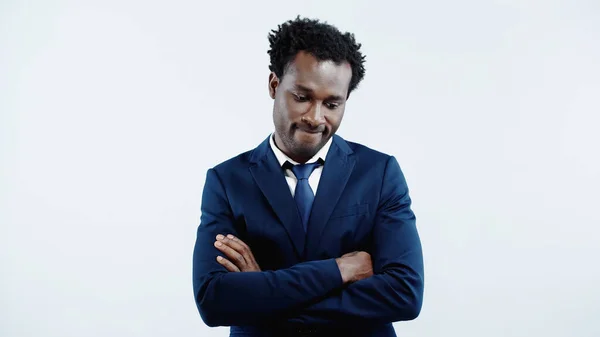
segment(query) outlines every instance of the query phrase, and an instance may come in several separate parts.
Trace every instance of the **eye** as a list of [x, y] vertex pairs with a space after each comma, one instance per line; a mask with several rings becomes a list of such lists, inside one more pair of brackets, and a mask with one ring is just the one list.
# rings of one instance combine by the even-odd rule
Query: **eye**
[[295, 93], [293, 93], [294, 99], [299, 102], [305, 102], [309, 100], [309, 98], [308, 97], [301, 94]]
[[339, 103], [332, 102], [329, 102], [325, 103], [326, 107], [329, 109], [333, 110], [339, 107]]

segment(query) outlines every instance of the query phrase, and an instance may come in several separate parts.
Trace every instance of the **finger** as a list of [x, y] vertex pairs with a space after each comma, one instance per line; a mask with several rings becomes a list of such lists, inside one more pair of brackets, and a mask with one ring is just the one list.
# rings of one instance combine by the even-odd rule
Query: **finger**
[[247, 263], [254, 263], [255, 259], [253, 254], [251, 250], [243, 241], [236, 237], [230, 234], [227, 237], [222, 239], [221, 241], [229, 246], [235, 250], [242, 255]]
[[221, 256], [217, 256], [217, 262], [222, 265], [230, 272], [240, 272], [240, 269], [236, 266], [230, 261], [226, 259]]
[[220, 240], [220, 241], [225, 244], [227, 245], [246, 257], [250, 251], [250, 250], [247, 245], [245, 245], [242, 241], [238, 239], [236, 240], [229, 237], [225, 237]]
[[243, 256], [243, 255], [238, 252], [232, 248], [227, 244], [224, 243], [220, 241], [216, 241], [214, 244], [217, 249], [224, 253], [229, 260], [234, 263], [237, 267], [241, 268], [246, 265], [246, 261]]
[[226, 237], [222, 234], [217, 235], [217, 239], [226, 244], [235, 250], [242, 255], [245, 261], [245, 266], [252, 265], [257, 265], [255, 258], [251, 250], [245, 242], [232, 234], [228, 234]]
[[238, 243], [242, 246], [249, 250], [249, 248], [245, 242], [231, 234], [228, 234], [227, 237], [228, 239], [232, 240], [237, 243]]
[[216, 236], [217, 241], [222, 241], [220, 242], [227, 243], [231, 247], [240, 253], [241, 253], [245, 250], [246, 250], [250, 251], [249, 247], [240, 239], [231, 234], [229, 234], [226, 236], [220, 234]]

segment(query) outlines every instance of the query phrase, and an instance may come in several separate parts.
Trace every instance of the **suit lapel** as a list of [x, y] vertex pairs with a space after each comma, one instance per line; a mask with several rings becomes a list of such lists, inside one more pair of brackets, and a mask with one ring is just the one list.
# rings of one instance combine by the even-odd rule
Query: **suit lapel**
[[253, 151], [251, 161], [255, 162], [250, 168], [252, 176], [286, 230], [297, 251], [299, 257], [303, 256], [305, 244], [305, 234], [297, 208], [296, 204], [290, 192], [282, 170], [275, 156], [270, 148], [268, 139]]
[[334, 141], [326, 158], [313, 206], [308, 226], [306, 247], [317, 247], [327, 223], [347, 183], [355, 164], [355, 158], [351, 155], [352, 151], [347, 144], [341, 137], [334, 135]]

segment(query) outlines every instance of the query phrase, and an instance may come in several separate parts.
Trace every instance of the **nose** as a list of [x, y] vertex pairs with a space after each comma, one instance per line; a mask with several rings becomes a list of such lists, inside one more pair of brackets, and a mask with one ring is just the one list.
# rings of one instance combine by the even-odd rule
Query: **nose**
[[316, 127], [326, 122], [325, 121], [325, 120], [323, 112], [322, 113], [321, 103], [317, 101], [313, 104], [312, 104], [310, 108], [307, 112], [303, 117], [304, 122], [308, 124], [312, 127]]

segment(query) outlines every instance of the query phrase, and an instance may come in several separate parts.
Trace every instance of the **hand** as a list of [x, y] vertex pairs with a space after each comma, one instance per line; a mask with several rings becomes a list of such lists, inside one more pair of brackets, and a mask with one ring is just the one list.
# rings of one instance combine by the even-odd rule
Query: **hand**
[[216, 236], [215, 247], [225, 255], [225, 257], [221, 256], [217, 256], [217, 262], [224, 266], [229, 272], [248, 272], [261, 271], [261, 270], [254, 257], [249, 247], [240, 239], [230, 234], [226, 237], [220, 234]]
[[346, 254], [341, 257], [336, 259], [344, 284], [358, 281], [373, 276], [372, 262], [370, 254], [363, 251], [359, 251], [357, 252], [353, 252]]

